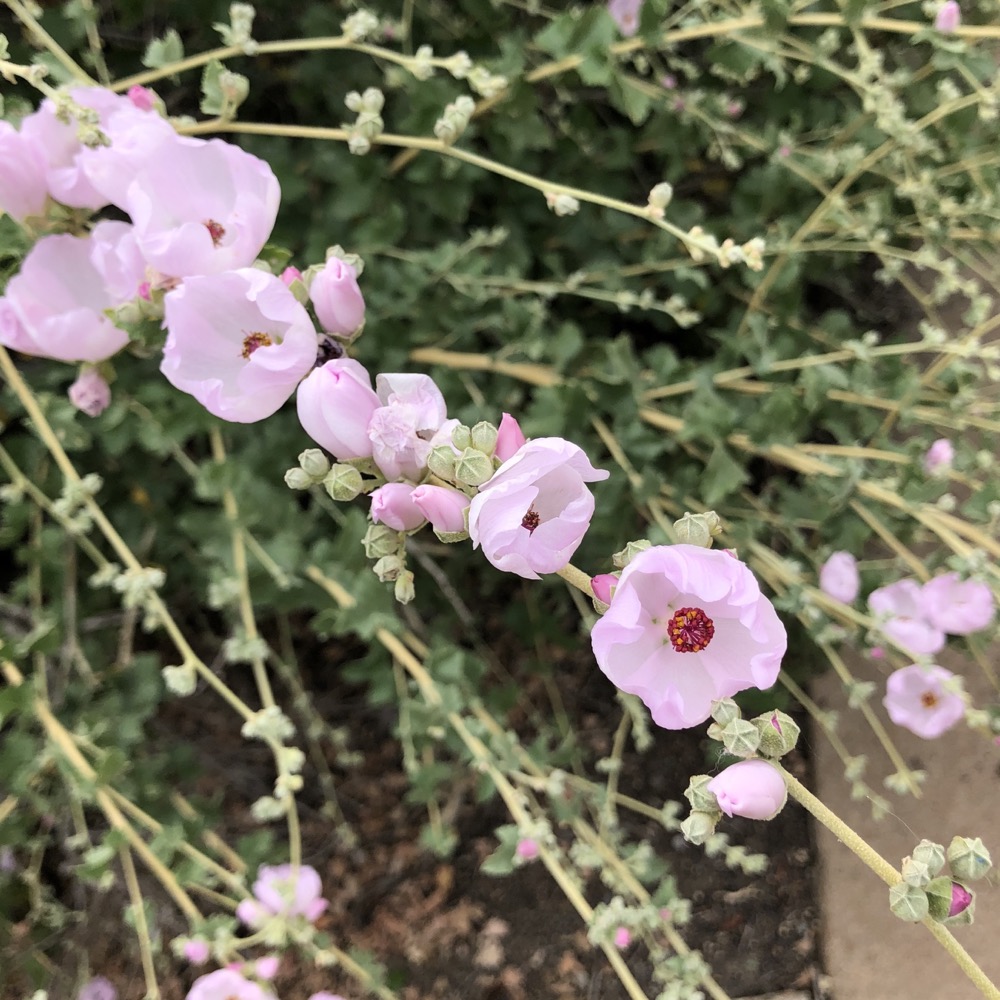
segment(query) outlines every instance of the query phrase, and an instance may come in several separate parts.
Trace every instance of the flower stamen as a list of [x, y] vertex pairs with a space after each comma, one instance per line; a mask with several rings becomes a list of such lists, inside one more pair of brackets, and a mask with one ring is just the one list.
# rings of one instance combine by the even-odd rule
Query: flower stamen
[[698, 652], [704, 650], [709, 644], [714, 636], [715, 630], [713, 621], [700, 608], [682, 608], [675, 613], [667, 624], [667, 637], [676, 652]]
[[208, 219], [203, 223], [208, 231], [212, 240], [214, 247], [218, 247], [225, 235], [226, 231], [223, 225], [213, 219]]
[[926, 691], [921, 694], [920, 699], [922, 706], [928, 709], [934, 708], [938, 703], [938, 698], [932, 691]]
[[273, 342], [271, 338], [268, 334], [261, 332], [253, 332], [245, 336], [243, 343], [243, 348], [241, 354], [244, 359], [249, 360], [251, 356], [258, 348], [272, 346]]
[[534, 510], [531, 505], [521, 521], [521, 526], [528, 530], [529, 534], [533, 533], [538, 527], [541, 522], [540, 516], [538, 512]]

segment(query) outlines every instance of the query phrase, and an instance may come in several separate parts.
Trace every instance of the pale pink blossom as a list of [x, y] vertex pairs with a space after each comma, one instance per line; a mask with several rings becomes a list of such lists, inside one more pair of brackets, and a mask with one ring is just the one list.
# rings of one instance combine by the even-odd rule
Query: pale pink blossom
[[430, 377], [422, 374], [388, 373], [376, 377], [376, 391], [382, 405], [372, 415], [368, 428], [368, 433], [375, 462], [389, 481], [407, 479], [415, 482], [422, 477], [434, 438], [446, 420], [446, 405], [443, 395]]
[[[130, 224], [118, 221], [105, 220], [98, 223], [91, 232], [91, 261], [100, 276], [112, 302], [119, 305], [141, 297], [148, 298], [148, 276], [146, 262], [138, 246], [134, 229]], [[142, 296], [143, 284], [147, 285], [147, 296]]]
[[197, 965], [204, 964], [209, 958], [211, 954], [211, 950], [208, 942], [201, 938], [192, 938], [185, 942], [183, 946], [183, 956], [191, 963]]
[[532, 838], [522, 838], [517, 843], [515, 850], [515, 855], [523, 861], [533, 860], [538, 856], [540, 851], [538, 842]]
[[280, 958], [276, 956], [270, 955], [257, 959], [253, 964], [253, 970], [255, 975], [260, 978], [266, 980], [272, 980], [277, 974], [280, 967]]
[[38, 241], [23, 261], [19, 273], [8, 282], [0, 326], [0, 344], [28, 354], [65, 361], [98, 362], [111, 356], [128, 343], [128, 334], [114, 325], [103, 312], [118, 304], [108, 292], [100, 275], [91, 260], [93, 238], [53, 234]]
[[116, 989], [108, 979], [102, 976], [98, 976], [84, 984], [77, 995], [77, 1000], [117, 1000], [118, 994]]
[[244, 900], [238, 905], [236, 915], [242, 922], [255, 929], [260, 927], [272, 917], [280, 917], [288, 920], [301, 918], [313, 924], [326, 910], [328, 903], [322, 896], [321, 880], [315, 869], [302, 864], [296, 868], [288, 864], [275, 866], [261, 866], [253, 888], [254, 899]]
[[412, 498], [414, 488], [411, 484], [394, 482], [388, 483], [371, 493], [371, 518], [374, 523], [381, 523], [397, 531], [412, 531], [425, 523], [423, 512], [414, 502]]
[[44, 214], [48, 197], [45, 173], [45, 158], [37, 142], [19, 132], [7, 122], [0, 122], [0, 209], [20, 223], [29, 217], [36, 217]]
[[767, 689], [776, 681], [787, 643], [785, 630], [769, 600], [762, 595], [754, 575], [745, 564], [725, 552], [687, 544], [651, 547], [639, 553], [623, 570], [607, 611], [592, 629], [592, 645], [599, 667], [618, 688], [638, 696], [649, 707], [655, 724], [671, 730], [692, 727], [710, 718], [712, 702], [752, 687]]
[[498, 428], [498, 432], [494, 455], [502, 463], [509, 459], [526, 443], [526, 439], [517, 420], [509, 414], [504, 412]]
[[965, 714], [965, 702], [961, 695], [945, 688], [944, 684], [956, 676], [950, 671], [935, 664], [925, 666], [913, 665], [896, 670], [887, 680], [887, 693], [883, 702], [892, 721], [925, 739], [937, 738], [957, 724]]
[[827, 595], [844, 604], [851, 604], [857, 598], [860, 588], [860, 578], [855, 557], [847, 551], [839, 551], [831, 554], [821, 567], [819, 574], [820, 589]]
[[938, 10], [935, 17], [934, 26], [937, 30], [943, 33], [952, 33], [961, 25], [961, 10], [956, 0], [946, 0]]
[[917, 582], [911, 579], [904, 579], [871, 592], [868, 600], [869, 606], [876, 618], [876, 625], [880, 632], [911, 653], [919, 655], [933, 654], [941, 650], [945, 644], [945, 634], [928, 620], [921, 587]]
[[639, 20], [644, 0], [608, 0], [608, 11], [614, 20], [623, 36], [630, 37], [636, 34], [639, 26]]
[[470, 498], [456, 490], [424, 483], [412, 491], [410, 498], [419, 509], [435, 531], [445, 533], [458, 533], [466, 530], [464, 511], [470, 506]]
[[314, 365], [317, 349], [317, 336], [307, 312], [280, 279], [259, 269], [247, 268], [222, 274], [190, 278], [164, 297], [165, 323], [168, 332], [160, 368], [165, 377], [177, 388], [194, 396], [208, 411], [225, 420], [244, 423], [255, 422], [276, 412]]
[[967, 635], [986, 628], [994, 621], [995, 603], [991, 588], [984, 582], [976, 580], [961, 580], [956, 572], [949, 572], [935, 577], [923, 585], [921, 594], [926, 616], [933, 626], [950, 635]]
[[368, 427], [372, 416], [381, 404], [373, 389], [370, 375], [358, 361], [347, 358], [338, 358], [313, 369], [299, 386], [297, 393], [297, 410], [300, 423], [310, 437], [339, 460], [372, 457], [372, 443], [368, 435]]
[[313, 278], [309, 286], [309, 294], [321, 326], [327, 333], [345, 336], [353, 334], [364, 321], [365, 303], [358, 284], [355, 267], [332, 255], [320, 271]]
[[922, 462], [925, 472], [929, 475], [943, 477], [951, 470], [954, 458], [954, 448], [950, 440], [946, 438], [941, 438], [933, 442], [924, 455]]
[[498, 469], [491, 479], [482, 485], [470, 504], [469, 531], [475, 549], [481, 546], [488, 561], [498, 569], [536, 580], [540, 574], [555, 572], [567, 565], [585, 535], [594, 511], [594, 497], [585, 484], [606, 479], [610, 473], [594, 468], [580, 447], [560, 438], [540, 438], [528, 442]]
[[628, 948], [632, 941], [632, 935], [628, 928], [620, 925], [616, 930], [614, 936], [614, 945], [621, 950]]
[[220, 969], [198, 978], [186, 995], [186, 1000], [276, 1000], [273, 994], [261, 986], [246, 979], [239, 972], [229, 969]]
[[599, 574], [591, 579], [591, 585], [595, 598], [605, 604], [610, 604], [615, 587], [617, 587], [619, 580], [619, 574]]
[[132, 218], [139, 244], [149, 264], [163, 274], [178, 277], [218, 273], [250, 266], [265, 244], [275, 220], [281, 194], [278, 183], [268, 163], [220, 139], [193, 144], [181, 142], [166, 144], [157, 156], [147, 161], [129, 186], [122, 206]]
[[81, 372], [68, 391], [68, 396], [73, 405], [88, 416], [97, 417], [110, 405], [111, 397], [110, 387], [98, 370], [90, 368]]
[[708, 782], [707, 789], [715, 796], [724, 815], [760, 820], [772, 820], [783, 808], [787, 797], [786, 785], [779, 771], [769, 762], [758, 759], [741, 761], [729, 766]]

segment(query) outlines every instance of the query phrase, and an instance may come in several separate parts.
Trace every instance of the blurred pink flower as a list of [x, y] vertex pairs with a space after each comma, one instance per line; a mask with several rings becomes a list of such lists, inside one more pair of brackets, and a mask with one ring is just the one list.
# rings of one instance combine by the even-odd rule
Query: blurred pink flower
[[332, 994], [326, 991], [321, 991], [310, 996], [308, 1000], [344, 1000], [343, 996]]
[[371, 518], [374, 523], [383, 524], [397, 531], [411, 531], [423, 525], [426, 520], [422, 511], [412, 500], [413, 486], [407, 483], [389, 482], [371, 493]]
[[965, 704], [961, 695], [945, 690], [944, 683], [955, 676], [952, 672], [938, 665], [932, 664], [927, 666], [913, 665], [896, 670], [887, 680], [887, 693], [883, 702], [892, 721], [925, 739], [937, 738], [958, 723], [964, 716]]
[[956, 572], [949, 572], [935, 577], [923, 585], [922, 598], [927, 618], [933, 626], [950, 635], [967, 635], [987, 628], [992, 622], [996, 610], [992, 590], [986, 583], [975, 580], [961, 580]]
[[911, 653], [919, 655], [936, 653], [942, 649], [946, 641], [944, 633], [928, 621], [921, 586], [913, 579], [904, 579], [871, 592], [868, 601], [869, 606], [876, 618], [879, 631]]
[[820, 589], [829, 596], [845, 604], [851, 604], [857, 598], [860, 587], [860, 578], [855, 557], [847, 551], [838, 551], [831, 554], [821, 568], [819, 574]]
[[7, 122], [0, 122], [0, 210], [20, 222], [30, 216], [40, 216], [44, 213], [48, 196], [45, 174], [45, 158], [39, 145], [29, 137], [23, 135]]
[[639, 25], [639, 20], [644, 0], [608, 0], [608, 12], [614, 20], [623, 36], [630, 37], [637, 32]]
[[614, 936], [614, 943], [616, 947], [622, 950], [628, 948], [632, 941], [632, 936], [628, 928], [621, 926], [616, 929]]
[[776, 681], [787, 643], [785, 630], [769, 600], [761, 594], [757, 581], [746, 565], [726, 552], [685, 544], [654, 547], [640, 552], [624, 569], [607, 611], [592, 629], [592, 646], [600, 668], [617, 687], [640, 698], [647, 705], [656, 724], [669, 730], [695, 726], [710, 717], [712, 702], [752, 687], [766, 689]]
[[357, 281], [355, 267], [334, 256], [327, 260], [322, 270], [317, 273], [309, 285], [309, 294], [321, 326], [327, 333], [345, 336], [352, 334], [361, 326], [365, 316], [365, 303]]
[[155, 108], [156, 94], [148, 88], [138, 85], [134, 85], [127, 90], [126, 95], [130, 102], [138, 109], [142, 111], [151, 111]]
[[253, 964], [253, 970], [255, 975], [260, 978], [266, 980], [272, 980], [277, 974], [280, 967], [280, 958], [276, 956], [270, 955], [257, 959]]
[[422, 477], [433, 440], [446, 421], [446, 405], [443, 395], [430, 377], [422, 374], [384, 373], [376, 377], [376, 391], [381, 405], [372, 415], [368, 430], [375, 462], [389, 481], [404, 479], [416, 481]]
[[98, 223], [91, 232], [91, 261], [100, 276], [112, 302], [118, 305], [134, 300], [138, 297], [149, 298], [148, 286], [144, 297], [142, 285], [149, 283], [146, 263], [136, 241], [134, 227], [125, 222], [105, 220]]
[[186, 995], [186, 1000], [276, 1000], [273, 994], [261, 986], [246, 979], [238, 972], [230, 969], [220, 969], [198, 978]]
[[942, 438], [934, 441], [925, 454], [922, 461], [923, 467], [926, 473], [933, 476], [946, 476], [951, 469], [954, 458], [954, 449], [950, 439]]
[[470, 504], [470, 499], [464, 494], [456, 490], [423, 483], [412, 491], [411, 499], [436, 531], [446, 533], [458, 533], [466, 530], [464, 513]]
[[586, 533], [594, 511], [594, 497], [584, 484], [606, 479], [610, 473], [594, 468], [580, 447], [560, 438], [540, 438], [528, 442], [498, 469], [491, 479], [482, 485], [470, 504], [469, 531], [474, 548], [481, 546], [488, 561], [498, 569], [533, 580], [543, 573], [553, 573], [567, 565]]
[[194, 396], [208, 411], [224, 420], [245, 423], [258, 421], [276, 412], [314, 365], [317, 351], [317, 336], [307, 312], [278, 277], [256, 269], [248, 268], [221, 274], [190, 278], [164, 297], [165, 323], [168, 332], [160, 368], [165, 377], [177, 388]]
[[184, 943], [183, 950], [184, 957], [191, 963], [197, 965], [204, 964], [210, 956], [211, 950], [208, 942], [201, 938], [192, 938]]
[[706, 788], [716, 796], [720, 808], [725, 815], [760, 820], [771, 820], [783, 809], [787, 796], [786, 785], [779, 771], [769, 762], [758, 759], [741, 761], [729, 766], [708, 782]]
[[501, 463], [506, 461], [510, 458], [526, 443], [526, 439], [517, 420], [509, 414], [504, 412], [498, 428], [498, 434], [494, 453]]
[[954, 0], [946, 0], [938, 10], [935, 17], [934, 26], [937, 30], [943, 33], [952, 33], [961, 25], [961, 11], [958, 3]]
[[0, 344], [28, 354], [65, 361], [101, 362], [128, 344], [128, 334], [115, 326], [103, 313], [116, 304], [91, 260], [93, 238], [65, 235], [45, 236], [36, 243], [22, 263], [20, 271], [8, 283], [0, 320]]
[[83, 371], [69, 388], [68, 393], [69, 399], [75, 407], [90, 417], [97, 417], [110, 405], [111, 397], [111, 391], [107, 382], [96, 369], [91, 368]]
[[539, 846], [536, 840], [529, 838], [523, 838], [517, 842], [515, 853], [518, 858], [525, 861], [532, 860], [538, 856], [539, 852]]
[[162, 273], [176, 277], [211, 274], [247, 267], [253, 263], [272, 230], [280, 199], [280, 188], [268, 163], [219, 138], [199, 143], [174, 142], [160, 148], [159, 155], [146, 162], [130, 185], [121, 206], [131, 216], [141, 248], [149, 264]]
[[236, 915], [245, 924], [256, 929], [275, 916], [287, 919], [303, 918], [313, 924], [326, 909], [329, 903], [321, 897], [322, 887], [319, 875], [314, 868], [304, 865], [294, 868], [288, 864], [275, 866], [261, 866], [253, 887], [254, 899], [243, 900], [237, 907]]
[[340, 358], [327, 362], [311, 371], [297, 389], [297, 410], [300, 423], [310, 437], [339, 460], [372, 456], [372, 444], [368, 434], [368, 426], [372, 416], [381, 404], [373, 389], [369, 373], [358, 361], [347, 358]]
[[98, 976], [84, 984], [77, 995], [77, 1000], [117, 1000], [118, 994], [116, 989], [108, 979], [102, 976]]

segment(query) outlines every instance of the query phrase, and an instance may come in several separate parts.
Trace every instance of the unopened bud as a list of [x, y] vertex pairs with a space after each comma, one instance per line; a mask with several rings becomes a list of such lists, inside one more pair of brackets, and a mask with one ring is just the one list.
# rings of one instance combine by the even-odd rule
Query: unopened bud
[[698, 810], [694, 810], [680, 825], [680, 830], [685, 839], [691, 843], [697, 845], [704, 844], [707, 839], [715, 833], [716, 820], [715, 815]]
[[294, 490], [305, 490], [310, 488], [314, 483], [313, 478], [300, 467], [296, 467], [287, 470], [284, 476], [284, 481], [287, 486]]
[[452, 431], [451, 438], [455, 448], [461, 451], [472, 447], [472, 441], [471, 430], [468, 426], [458, 423]]
[[751, 720], [758, 730], [760, 737], [759, 753], [771, 758], [779, 758], [794, 748], [800, 733], [800, 726], [786, 713], [776, 710], [757, 717]]
[[757, 728], [753, 723], [740, 719], [735, 719], [728, 723], [722, 730], [722, 741], [727, 751], [737, 757], [746, 758], [755, 754], [760, 744], [760, 734]]
[[983, 877], [992, 869], [992, 862], [990, 854], [980, 838], [970, 838], [955, 836], [947, 848], [947, 860], [955, 876], [964, 881], [974, 881]]
[[414, 578], [412, 571], [406, 570], [399, 575], [395, 582], [394, 589], [394, 596], [396, 601], [402, 604], [408, 604], [413, 600], [415, 595]]
[[195, 690], [197, 677], [194, 667], [190, 664], [182, 664], [178, 666], [164, 666], [162, 673], [166, 687], [172, 694], [182, 697], [190, 696]]
[[471, 433], [471, 447], [492, 457], [496, 447], [498, 432], [497, 428], [488, 422], [482, 421], [473, 426]]
[[641, 552], [651, 547], [651, 542], [645, 539], [641, 539], [627, 543], [624, 549], [612, 555], [612, 562], [616, 569], [623, 569]]
[[943, 869], [946, 858], [945, 850], [942, 845], [923, 838], [911, 854], [912, 859], [926, 864], [932, 878]]
[[465, 449], [457, 458], [455, 463], [454, 476], [459, 483], [471, 486], [479, 486], [488, 481], [494, 474], [493, 460], [487, 455], [470, 447]]
[[718, 534], [720, 529], [719, 519], [714, 511], [702, 514], [685, 513], [683, 517], [674, 522], [673, 526], [678, 542], [711, 548], [714, 535]]
[[323, 480], [323, 485], [329, 495], [335, 500], [345, 502], [353, 500], [361, 493], [363, 485], [361, 474], [357, 469], [349, 465], [339, 463], [332, 466]]
[[909, 885], [919, 888], [927, 888], [932, 879], [929, 867], [925, 861], [915, 860], [912, 856], [904, 859], [901, 866], [901, 873], [904, 881]]
[[382, 557], [377, 560], [373, 567], [373, 571], [381, 582], [391, 582], [397, 580], [404, 569], [404, 563], [402, 558], [397, 554], [393, 553]]
[[711, 814], [719, 812], [718, 801], [713, 793], [706, 788], [711, 779], [709, 775], [700, 774], [692, 776], [684, 793], [693, 810]]
[[711, 708], [711, 717], [717, 723], [723, 726], [734, 720], [741, 718], [741, 711], [737, 703], [731, 698], [725, 698], [713, 702]]
[[454, 449], [447, 445], [439, 445], [431, 450], [427, 459], [427, 467], [433, 474], [446, 481], [454, 479], [455, 475], [456, 455]]
[[366, 555], [370, 559], [377, 559], [398, 552], [400, 547], [400, 537], [398, 532], [383, 525], [371, 524], [362, 540]]
[[673, 188], [671, 184], [667, 182], [661, 182], [655, 186], [650, 192], [648, 198], [648, 203], [652, 208], [657, 209], [661, 212], [668, 206], [673, 196]]
[[298, 459], [301, 469], [314, 479], [322, 480], [330, 470], [331, 466], [330, 461], [320, 449], [307, 449], [300, 454]]
[[914, 923], [919, 922], [927, 916], [929, 911], [929, 903], [927, 894], [923, 889], [909, 885], [905, 882], [900, 882], [889, 889], [889, 901], [890, 909], [895, 916], [904, 921]]

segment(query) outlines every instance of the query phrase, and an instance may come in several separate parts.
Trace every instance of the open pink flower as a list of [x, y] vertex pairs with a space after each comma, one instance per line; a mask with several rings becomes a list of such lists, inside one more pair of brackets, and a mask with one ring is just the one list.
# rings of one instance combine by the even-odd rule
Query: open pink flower
[[288, 864], [274, 866], [261, 866], [253, 887], [254, 899], [242, 901], [237, 908], [237, 917], [251, 928], [259, 928], [272, 917], [281, 917], [287, 919], [303, 918], [313, 924], [326, 909], [329, 903], [322, 897], [322, 887], [320, 877], [314, 868], [304, 865], [295, 868]]
[[0, 122], [0, 209], [19, 222], [30, 216], [41, 216], [44, 212], [48, 196], [45, 174], [45, 159], [41, 148], [38, 143], [14, 129], [8, 122]]
[[163, 375], [177, 388], [194, 396], [208, 411], [225, 420], [247, 423], [262, 419], [277, 411], [316, 362], [317, 336], [307, 312], [278, 277], [256, 269], [248, 268], [221, 274], [190, 278], [164, 297], [165, 323], [168, 333], [161, 364]]
[[112, 302], [118, 305], [134, 300], [142, 295], [142, 287], [149, 279], [148, 269], [137, 243], [134, 227], [121, 221], [103, 220], [95, 226], [91, 234], [91, 261], [101, 278]]
[[580, 447], [560, 438], [540, 438], [528, 442], [500, 467], [490, 480], [482, 485], [470, 504], [469, 531], [474, 547], [481, 546], [489, 562], [496, 568], [535, 580], [543, 573], [553, 573], [567, 565], [585, 535], [594, 511], [594, 498], [585, 484], [606, 479], [610, 473], [594, 468]]
[[715, 795], [721, 810], [725, 815], [760, 820], [771, 820], [782, 810], [787, 798], [787, 789], [782, 776], [772, 764], [763, 760], [755, 759], [741, 761], [729, 766], [708, 782], [706, 788]]
[[851, 604], [857, 598], [860, 587], [860, 578], [854, 556], [847, 551], [833, 552], [822, 566], [819, 573], [820, 589], [829, 596], [845, 604]]
[[943, 684], [956, 676], [952, 672], [938, 665], [932, 664], [927, 666], [913, 665], [896, 670], [887, 680], [887, 693], [883, 702], [892, 721], [925, 739], [935, 739], [958, 723], [964, 716], [965, 704], [961, 695], [945, 689]]
[[327, 362], [311, 371], [298, 388], [296, 401], [299, 421], [309, 436], [339, 460], [372, 456], [372, 443], [368, 435], [368, 426], [373, 414], [380, 406], [380, 400], [372, 388], [371, 378], [367, 370], [358, 361], [348, 358], [339, 358]]
[[276, 1000], [273, 994], [261, 986], [246, 979], [237, 971], [229, 969], [221, 969], [200, 977], [196, 980], [186, 996], [186, 1000]]
[[911, 579], [903, 579], [872, 592], [867, 603], [876, 617], [879, 631], [911, 653], [919, 655], [936, 653], [942, 649], [946, 642], [944, 633], [928, 620], [921, 587], [917, 582]]
[[374, 460], [388, 480], [408, 479], [415, 482], [422, 477], [434, 437], [446, 422], [446, 403], [439, 389], [430, 377], [422, 374], [384, 373], [376, 377], [376, 391], [382, 405], [372, 415], [368, 429]]
[[600, 668], [617, 687], [640, 698], [647, 705], [656, 724], [671, 730], [695, 726], [710, 717], [712, 702], [751, 687], [766, 689], [776, 681], [787, 643], [785, 630], [769, 600], [761, 594], [757, 581], [746, 565], [726, 552], [685, 544], [652, 547], [638, 554], [623, 570], [607, 611], [592, 629], [592, 646]]
[[967, 635], [987, 628], [992, 622], [995, 611], [995, 603], [991, 589], [985, 582], [974, 580], [961, 580], [956, 572], [949, 572], [935, 577], [923, 585], [921, 596], [927, 618], [933, 626], [950, 635]]

